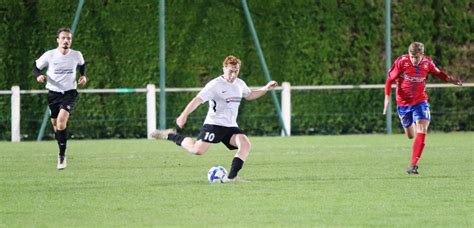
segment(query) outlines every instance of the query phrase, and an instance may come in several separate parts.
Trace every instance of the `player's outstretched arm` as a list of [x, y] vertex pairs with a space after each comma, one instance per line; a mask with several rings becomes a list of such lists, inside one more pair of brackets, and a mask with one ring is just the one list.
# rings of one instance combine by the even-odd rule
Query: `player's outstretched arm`
[[276, 81], [271, 81], [266, 84], [266, 85], [259, 89], [251, 91], [250, 95], [244, 98], [247, 100], [254, 100], [264, 95], [267, 91], [272, 90], [279, 85], [278, 84]]
[[451, 83], [455, 85], [462, 86], [463, 82], [459, 79], [452, 77], [448, 77], [447, 82]]
[[385, 115], [390, 104], [390, 97], [389, 95], [385, 95], [384, 105], [383, 114], [384, 115]]
[[203, 103], [203, 100], [197, 96], [190, 101], [183, 111], [176, 120], [176, 123], [179, 128], [183, 128], [187, 120], [188, 115], [194, 111], [197, 107]]
[[385, 83], [384, 93], [385, 95], [384, 104], [383, 115], [385, 115], [387, 111], [391, 101], [390, 96], [392, 87], [391, 89], [391, 87], [395, 77], [397, 77], [398, 73], [397, 71], [396, 74], [391, 74], [394, 68], [395, 70], [396, 68], [397, 67], [392, 67], [392, 70], [390, 71]]
[[432, 63], [431, 66], [431, 73], [432, 73], [439, 78], [447, 82], [451, 83], [455, 85], [462, 86], [463, 82], [455, 77], [448, 75], [446, 72], [442, 71], [433, 64], [435, 63]]

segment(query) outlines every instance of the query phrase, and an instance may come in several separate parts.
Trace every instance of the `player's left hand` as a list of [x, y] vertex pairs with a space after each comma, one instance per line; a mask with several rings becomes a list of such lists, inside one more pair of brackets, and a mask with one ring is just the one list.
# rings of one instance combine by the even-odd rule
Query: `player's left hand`
[[274, 89], [274, 88], [278, 86], [278, 83], [275, 81], [271, 81], [267, 83], [266, 88], [268, 90]]
[[451, 83], [455, 85], [462, 86], [463, 82], [459, 79], [452, 78], [451, 81]]
[[85, 85], [87, 83], [87, 79], [86, 76], [80, 76], [78, 82], [79, 85]]
[[187, 121], [187, 115], [181, 114], [176, 120], [176, 125], [181, 129], [183, 129], [184, 126]]

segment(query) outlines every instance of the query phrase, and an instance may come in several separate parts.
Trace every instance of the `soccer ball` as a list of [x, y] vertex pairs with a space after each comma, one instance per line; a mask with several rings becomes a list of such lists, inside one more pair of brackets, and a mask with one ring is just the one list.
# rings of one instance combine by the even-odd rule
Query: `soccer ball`
[[222, 166], [212, 166], [208, 172], [208, 181], [211, 183], [222, 183], [223, 178], [227, 175], [227, 170]]

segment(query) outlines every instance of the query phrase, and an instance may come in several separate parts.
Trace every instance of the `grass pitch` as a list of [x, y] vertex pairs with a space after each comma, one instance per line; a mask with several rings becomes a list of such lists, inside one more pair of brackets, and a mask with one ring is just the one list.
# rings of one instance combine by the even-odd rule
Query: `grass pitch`
[[119, 226], [243, 226], [247, 227], [274, 226], [378, 226], [474, 227], [473, 167], [474, 133], [428, 134], [424, 155], [419, 164], [421, 176], [409, 176], [404, 172], [410, 161], [412, 141], [401, 135], [306, 136], [285, 138], [277, 137], [250, 137], [254, 148], [240, 175], [250, 183], [210, 184], [206, 181], [208, 169], [214, 165], [223, 165], [229, 170], [233, 152], [229, 152], [222, 144], [215, 145], [203, 156], [193, 156], [168, 141], [132, 140], [68, 141], [68, 168], [63, 171], [56, 171], [56, 143], [52, 141], [44, 142], [0, 143], [0, 227]]

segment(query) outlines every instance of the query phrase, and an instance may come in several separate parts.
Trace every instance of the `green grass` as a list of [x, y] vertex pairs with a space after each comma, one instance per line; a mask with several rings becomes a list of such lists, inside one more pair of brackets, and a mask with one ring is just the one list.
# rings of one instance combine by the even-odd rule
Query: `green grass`
[[43, 227], [76, 226], [237, 226], [253, 227], [270, 226], [373, 226], [473, 227], [474, 207], [473, 186], [473, 163], [474, 133], [459, 133], [443, 134], [428, 134], [424, 155], [420, 163], [420, 176], [409, 176], [404, 172], [411, 158], [411, 141], [400, 135], [305, 136], [284, 138], [278, 137], [251, 137], [253, 150], [240, 175], [250, 183], [212, 184], [207, 183], [207, 171], [212, 165], [221, 164], [228, 169], [233, 155], [222, 144], [215, 145], [203, 156], [192, 156], [169, 141], [125, 140], [69, 141], [69, 167], [63, 171], [56, 171], [56, 143], [52, 141], [44, 142], [0, 143], [0, 227], [39, 226]]

